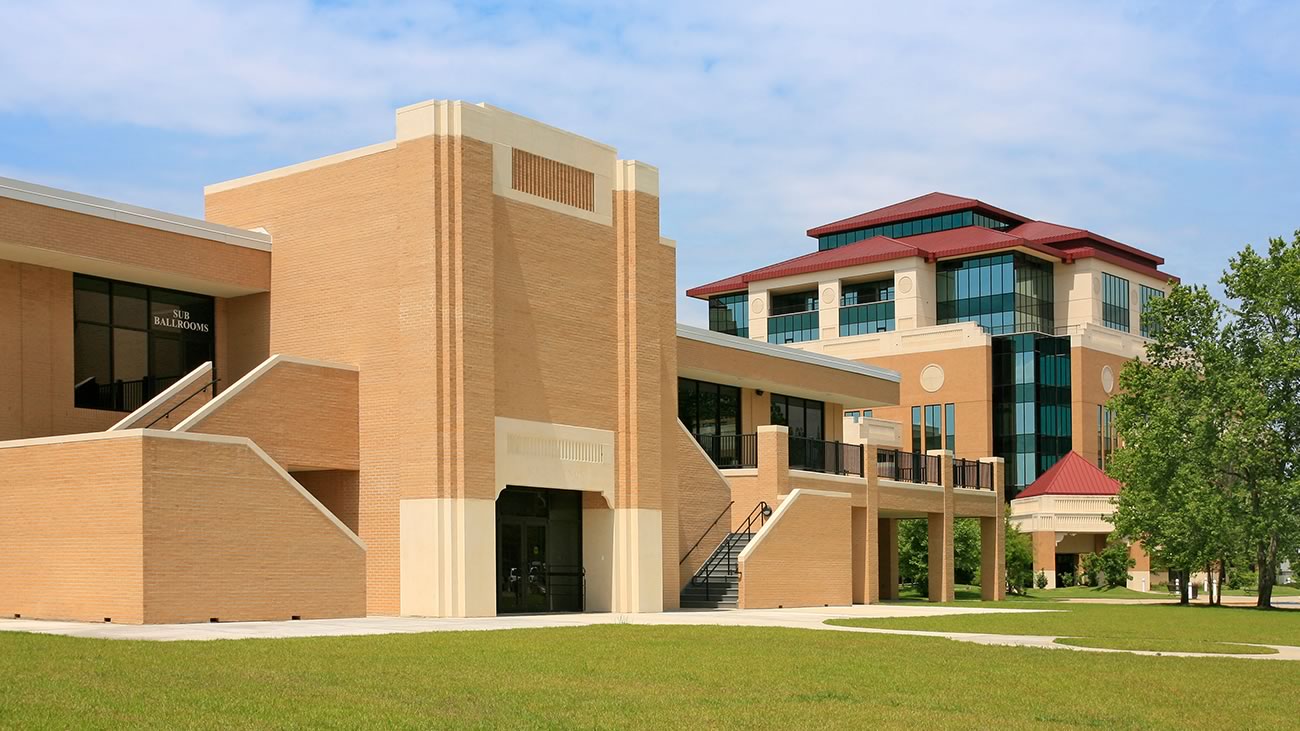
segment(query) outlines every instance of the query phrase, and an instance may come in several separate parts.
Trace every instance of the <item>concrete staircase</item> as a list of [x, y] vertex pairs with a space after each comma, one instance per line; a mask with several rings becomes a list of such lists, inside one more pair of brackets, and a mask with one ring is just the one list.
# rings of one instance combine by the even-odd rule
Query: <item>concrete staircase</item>
[[737, 608], [739, 583], [738, 556], [748, 544], [752, 533], [730, 533], [719, 545], [682, 590], [680, 596], [680, 608]]

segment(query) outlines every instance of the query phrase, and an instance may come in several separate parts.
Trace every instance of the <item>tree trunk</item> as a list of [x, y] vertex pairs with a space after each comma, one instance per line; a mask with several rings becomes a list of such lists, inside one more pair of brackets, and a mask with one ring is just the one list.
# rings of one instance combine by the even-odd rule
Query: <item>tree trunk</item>
[[1190, 571], [1180, 572], [1179, 581], [1179, 592], [1180, 596], [1179, 601], [1180, 605], [1189, 605], [1189, 589]]
[[1257, 551], [1257, 600], [1256, 607], [1262, 609], [1270, 609], [1272, 589], [1275, 582], [1275, 569], [1277, 561], [1277, 543], [1276, 536], [1270, 536], [1267, 540], [1258, 544]]
[[1222, 606], [1222, 590], [1226, 580], [1226, 560], [1220, 560], [1218, 564], [1218, 575], [1219, 595], [1218, 604]]

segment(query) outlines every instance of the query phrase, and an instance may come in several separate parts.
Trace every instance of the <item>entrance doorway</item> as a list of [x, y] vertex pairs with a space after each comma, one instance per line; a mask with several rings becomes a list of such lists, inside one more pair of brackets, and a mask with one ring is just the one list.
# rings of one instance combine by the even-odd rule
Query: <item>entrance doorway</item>
[[498, 498], [496, 505], [497, 556], [497, 613], [578, 612], [585, 610], [585, 580], [582, 562], [581, 529], [581, 493], [576, 491], [509, 487]]

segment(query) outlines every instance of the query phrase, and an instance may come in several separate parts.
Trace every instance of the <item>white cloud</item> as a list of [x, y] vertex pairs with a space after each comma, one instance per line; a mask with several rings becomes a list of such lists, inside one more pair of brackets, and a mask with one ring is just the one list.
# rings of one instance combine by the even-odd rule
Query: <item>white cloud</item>
[[[0, 113], [38, 113], [89, 124], [134, 125], [191, 135], [197, 140], [238, 138], [282, 152], [278, 164], [372, 142], [391, 134], [393, 106], [436, 96], [489, 101], [616, 145], [624, 155], [656, 163], [663, 170], [665, 234], [678, 238], [682, 288], [809, 250], [808, 227], [934, 189], [975, 196], [1030, 215], [1099, 229], [1153, 230], [1158, 223], [1140, 218], [1145, 204], [1177, 195], [1178, 181], [1157, 178], [1138, 161], [1240, 155], [1234, 129], [1256, 92], [1238, 90], [1223, 73], [1224, 55], [1200, 42], [1207, 15], [1176, 21], [1094, 3], [864, 3], [700, 2], [503, 4], [486, 13], [454, 3], [396, 2], [320, 7], [307, 3], [134, 2], [127, 12], [108, 3], [0, 3], [9, 38], [0, 47]], [[1295, 109], [1294, 94], [1260, 91], [1275, 109]], [[1235, 11], [1234, 29], [1257, 17], [1248, 9]], [[693, 304], [682, 318], [699, 323], [703, 309]], [[1283, 70], [1279, 58], [1261, 51], [1263, 61]], [[272, 165], [251, 157], [247, 173]]]

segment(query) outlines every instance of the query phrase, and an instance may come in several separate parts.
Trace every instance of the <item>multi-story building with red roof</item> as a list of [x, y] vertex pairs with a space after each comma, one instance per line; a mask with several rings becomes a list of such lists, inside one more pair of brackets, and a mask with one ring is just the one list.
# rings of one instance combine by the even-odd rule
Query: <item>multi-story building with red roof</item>
[[942, 448], [963, 456], [997, 455], [1007, 459], [1009, 497], [1026, 487], [1072, 449], [1100, 467], [1114, 445], [1114, 430], [1106, 404], [1125, 362], [1142, 356], [1150, 332], [1142, 317], [1150, 300], [1164, 296], [1175, 277], [1160, 270], [1163, 258], [1088, 230], [1037, 220], [973, 199], [935, 192], [807, 230], [818, 243], [816, 251], [690, 289], [687, 295], [708, 301], [711, 330], [888, 367], [903, 374], [900, 406], [845, 413], [848, 419], [876, 418], [904, 423], [903, 447], [919, 454]]

